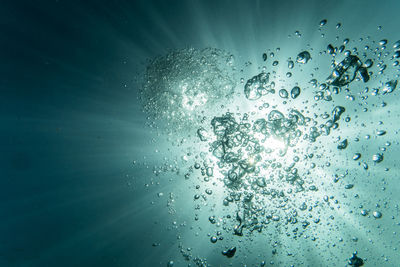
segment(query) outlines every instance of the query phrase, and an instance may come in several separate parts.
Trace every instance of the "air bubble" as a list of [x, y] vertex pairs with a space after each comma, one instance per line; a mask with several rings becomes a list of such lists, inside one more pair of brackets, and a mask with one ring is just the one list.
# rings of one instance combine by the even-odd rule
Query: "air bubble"
[[286, 89], [281, 89], [279, 92], [279, 96], [282, 98], [288, 98], [288, 93]]
[[382, 217], [382, 213], [379, 211], [374, 211], [373, 214], [374, 218], [378, 219]]
[[296, 59], [296, 62], [303, 64], [306, 64], [311, 58], [311, 56], [309, 52], [308, 51], [304, 51], [300, 53], [299, 53]]
[[296, 87], [293, 87], [291, 91], [291, 95], [292, 99], [296, 99], [300, 94], [301, 91], [299, 87], [298, 86], [294, 86]]
[[379, 163], [383, 161], [384, 157], [383, 158], [383, 154], [377, 153], [379, 154], [374, 154], [372, 157], [372, 159], [375, 163]]
[[385, 39], [383, 39], [379, 41], [379, 45], [382, 46], [386, 45], [387, 44], [387, 40]]

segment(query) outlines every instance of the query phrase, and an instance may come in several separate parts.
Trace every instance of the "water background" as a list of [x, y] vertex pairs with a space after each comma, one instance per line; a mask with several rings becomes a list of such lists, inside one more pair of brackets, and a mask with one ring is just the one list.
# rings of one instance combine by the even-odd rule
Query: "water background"
[[[151, 176], [151, 170], [142, 165], [132, 168], [132, 160], [145, 161], [150, 165], [159, 162], [159, 156], [154, 154], [153, 136], [144, 126], [146, 115], [141, 112], [135, 76], [143, 71], [147, 60], [172, 50], [191, 46], [196, 48], [215, 47], [229, 51], [245, 60], [250, 60], [257, 66], [265, 49], [279, 47], [284, 51], [297, 50], [322, 42], [317, 27], [320, 20], [326, 18], [330, 24], [342, 23], [341, 37], [356, 39], [366, 34], [395, 41], [399, 39], [397, 18], [399, 3], [394, 1], [72, 1], [24, 1], [4, 1], [0, 10], [0, 27], [2, 34], [0, 45], [0, 150], [0, 266], [165, 266], [169, 260], [175, 260], [175, 266], [187, 266], [179, 252], [177, 232], [165, 230], [173, 221], [165, 207], [165, 202], [157, 201], [156, 193], [173, 191], [180, 183], [164, 179], [159, 186], [144, 188]], [[214, 266], [226, 266], [230, 262], [222, 261], [219, 249], [212, 254], [211, 244], [203, 233], [196, 242], [185, 241], [202, 257], [209, 257]], [[377, 253], [369, 252], [367, 256], [382, 266], [395, 266], [400, 260], [397, 252], [390, 247], [377, 247]], [[180, 221], [192, 221], [193, 206], [179, 209]], [[287, 36], [297, 30], [303, 34], [302, 39], [291, 43]], [[320, 254], [307, 253], [308, 262], [321, 263]], [[339, 264], [344, 265], [352, 250], [343, 250]], [[250, 256], [241, 260], [252, 266], [260, 261]], [[392, 182], [391, 193], [395, 196], [399, 191], [398, 184]], [[388, 243], [396, 243], [395, 236], [388, 234]], [[390, 161], [394, 170], [390, 175], [396, 174], [395, 159]], [[390, 261], [385, 263], [381, 253], [389, 256]], [[187, 232], [194, 233], [199, 230], [187, 228]], [[162, 243], [159, 247], [152, 247], [153, 242]], [[233, 266], [243, 266], [238, 262], [232, 262]], [[361, 250], [365, 245], [354, 245]], [[374, 224], [373, 233], [379, 233]], [[289, 262], [294, 263], [297, 259], [290, 258]], [[376, 30], [379, 25], [384, 28], [380, 31]]]

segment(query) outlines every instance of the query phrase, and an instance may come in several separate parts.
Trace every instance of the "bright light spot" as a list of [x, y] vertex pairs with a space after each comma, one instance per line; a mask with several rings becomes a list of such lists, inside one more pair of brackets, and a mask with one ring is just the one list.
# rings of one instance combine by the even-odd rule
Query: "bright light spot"
[[250, 165], [254, 165], [255, 162], [254, 157], [250, 156], [248, 159], [248, 162]]
[[285, 142], [284, 144], [283, 140], [273, 137], [269, 137], [269, 138], [265, 140], [264, 145], [264, 146], [266, 149], [270, 149], [274, 151], [279, 150], [285, 150]]

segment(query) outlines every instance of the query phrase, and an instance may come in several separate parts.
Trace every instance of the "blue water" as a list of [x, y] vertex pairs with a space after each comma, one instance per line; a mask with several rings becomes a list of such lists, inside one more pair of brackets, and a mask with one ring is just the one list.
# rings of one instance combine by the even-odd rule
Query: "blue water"
[[[355, 250], [366, 266], [399, 266], [399, 191], [397, 159], [399, 153], [398, 138], [398, 88], [393, 93], [375, 98], [368, 92], [369, 100], [363, 100], [361, 92], [369, 85], [369, 90], [380, 88], [390, 79], [398, 80], [398, 68], [392, 66], [393, 43], [399, 39], [397, 17], [400, 4], [396, 1], [168, 1], [91, 1], [81, 2], [61, 1], [5, 1], [0, 9], [2, 40], [0, 44], [0, 118], [0, 178], [0, 266], [166, 266], [172, 260], [174, 266], [197, 266], [201, 260], [212, 266], [259, 266], [263, 260], [266, 266], [345, 266]], [[300, 95], [298, 102], [292, 101], [288, 105], [320, 114], [330, 113], [335, 105], [344, 105], [347, 112], [340, 123], [340, 131], [318, 142], [315, 177], [321, 177], [315, 199], [323, 202], [324, 191], [333, 199], [310, 220], [311, 224], [300, 237], [293, 238], [292, 228], [285, 228], [284, 222], [272, 223], [261, 233], [245, 229], [242, 237], [233, 235], [235, 207], [228, 209], [221, 205], [228, 189], [216, 179], [206, 183], [197, 172], [185, 179], [189, 166], [193, 166], [200, 151], [207, 151], [209, 147], [194, 140], [197, 128], [182, 130], [169, 136], [164, 129], [176, 127], [176, 122], [157, 121], [158, 129], [149, 127], [149, 114], [143, 111], [140, 90], [146, 67], [153, 58], [190, 47], [201, 49], [210, 47], [233, 53], [238, 64], [236, 105], [239, 100], [242, 110], [251, 111], [255, 104], [246, 100], [240, 78], [247, 80], [261, 72], [264, 65], [271, 72], [274, 59], [280, 62], [275, 71], [284, 75], [288, 57], [294, 60], [300, 51], [311, 51], [312, 61], [302, 69], [296, 66], [292, 77], [301, 85], [308, 84], [312, 72], [320, 80], [330, 75], [330, 58], [317, 55], [330, 43], [340, 44], [348, 37], [361, 53], [365, 42], [375, 48], [382, 39], [388, 39], [385, 76], [371, 75], [371, 81], [365, 84], [359, 82], [348, 92], [343, 91], [330, 102], [319, 102], [315, 108], [311, 86]], [[337, 135], [349, 139], [349, 148], [337, 152]], [[227, 101], [224, 108], [216, 107], [214, 116], [221, 116], [226, 109], [243, 114]], [[371, 156], [387, 146], [382, 163], [372, 163]], [[233, 246], [238, 247], [235, 256], [227, 259], [221, 252]], [[277, 53], [264, 64], [262, 54], [269, 50]], [[333, 183], [334, 174], [342, 175], [346, 170], [350, 173], [338, 183]], [[209, 239], [221, 230], [223, 238], [214, 244]], [[353, 154], [362, 151], [361, 164], [352, 160]], [[388, 133], [381, 137], [374, 136], [377, 129], [384, 129]], [[210, 223], [210, 215], [221, 219], [220, 225]], [[285, 107], [276, 96], [269, 104]], [[203, 194], [207, 200], [194, 201], [195, 194]], [[322, 19], [328, 20], [321, 33], [319, 24]], [[382, 212], [382, 218], [374, 218], [374, 211]], [[213, 194], [204, 193], [205, 188], [213, 188]], [[354, 95], [356, 102], [351, 102], [346, 95]], [[363, 170], [362, 161], [369, 164], [368, 170]], [[346, 116], [352, 117], [348, 124], [343, 120]], [[346, 184], [353, 184], [355, 188], [345, 189]], [[363, 208], [368, 212], [367, 216], [360, 215]], [[384, 109], [379, 107], [383, 101], [387, 104]], [[322, 223], [312, 222], [318, 216]], [[335, 25], [340, 22], [342, 26], [336, 30]], [[251, 66], [243, 67], [250, 60]], [[303, 229], [300, 221], [297, 228]]]

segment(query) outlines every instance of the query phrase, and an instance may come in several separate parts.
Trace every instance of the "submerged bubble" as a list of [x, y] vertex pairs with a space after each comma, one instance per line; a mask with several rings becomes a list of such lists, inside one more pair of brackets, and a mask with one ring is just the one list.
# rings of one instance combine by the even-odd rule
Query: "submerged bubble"
[[353, 157], [353, 161], [354, 159], [355, 161], [361, 158], [361, 153], [355, 153]]
[[345, 184], [345, 189], [352, 189], [354, 186], [354, 184], [347, 184], [346, 186]]
[[378, 130], [376, 133], [377, 136], [382, 136], [386, 134], [386, 131], [384, 130]]
[[388, 41], [385, 39], [383, 39], [379, 41], [379, 45], [382, 46], [386, 45]]
[[291, 96], [294, 100], [295, 99], [299, 96], [301, 91], [299, 87], [297, 86], [296, 86], [292, 88], [291, 92]]
[[330, 43], [327, 47], [327, 50], [329, 54], [334, 54], [335, 50], [335, 49]]
[[348, 263], [350, 266], [359, 267], [363, 266], [364, 265], [364, 261], [360, 258], [356, 256], [357, 254], [357, 252], [354, 252], [352, 256], [349, 260]]
[[288, 98], [288, 93], [286, 89], [281, 89], [279, 92], [279, 96], [282, 98]]
[[367, 59], [364, 64], [365, 67], [368, 68], [372, 67], [373, 63], [374, 62], [370, 59]]
[[383, 161], [384, 157], [383, 158], [383, 154], [377, 153], [379, 154], [374, 154], [372, 157], [372, 159], [375, 163], [379, 163]]
[[348, 140], [346, 139], [342, 140], [344, 141], [339, 142], [338, 146], [336, 147], [340, 150], [342, 150], [347, 148], [348, 144]]
[[364, 209], [360, 211], [361, 215], [364, 216], [368, 215], [368, 211]]
[[386, 82], [384, 85], [384, 89], [383, 87], [382, 91], [384, 95], [387, 94], [391, 93], [396, 89], [397, 83], [399, 81], [395, 80], [390, 80], [392, 81]]
[[236, 247], [233, 247], [229, 249], [222, 252], [223, 255], [229, 258], [233, 257], [235, 255], [236, 251]]
[[288, 67], [289, 69], [293, 69], [294, 65], [294, 62], [292, 60], [288, 60]]
[[374, 218], [378, 219], [382, 217], [382, 213], [379, 211], [374, 211], [373, 214]]
[[197, 130], [197, 134], [200, 140], [203, 141], [203, 142], [208, 140], [208, 132], [202, 127], [201, 127]]
[[396, 49], [400, 48], [400, 40], [396, 41], [393, 45], [393, 48]]
[[337, 106], [333, 109], [332, 113], [333, 121], [334, 123], [338, 121], [343, 113], [345, 112], [345, 108], [341, 106]]
[[269, 114], [268, 116], [268, 120], [271, 121], [276, 121], [281, 120], [285, 117], [284, 116], [280, 111], [276, 110], [272, 110]]
[[269, 56], [265, 53], [264, 52], [262, 56], [263, 60], [263, 61], [267, 61], [268, 57]]
[[302, 52], [297, 55], [296, 62], [303, 64], [306, 64], [311, 58], [311, 56], [309, 52], [308, 51], [304, 51]]
[[269, 80], [269, 74], [267, 73], [262, 72], [248, 80], [245, 85], [244, 90], [245, 95], [248, 100], [256, 100], [260, 98], [262, 96], [269, 93], [270, 92], [270, 88], [268, 84]]
[[367, 163], [365, 162], [363, 162], [362, 165], [365, 170], [368, 170], [369, 167]]

